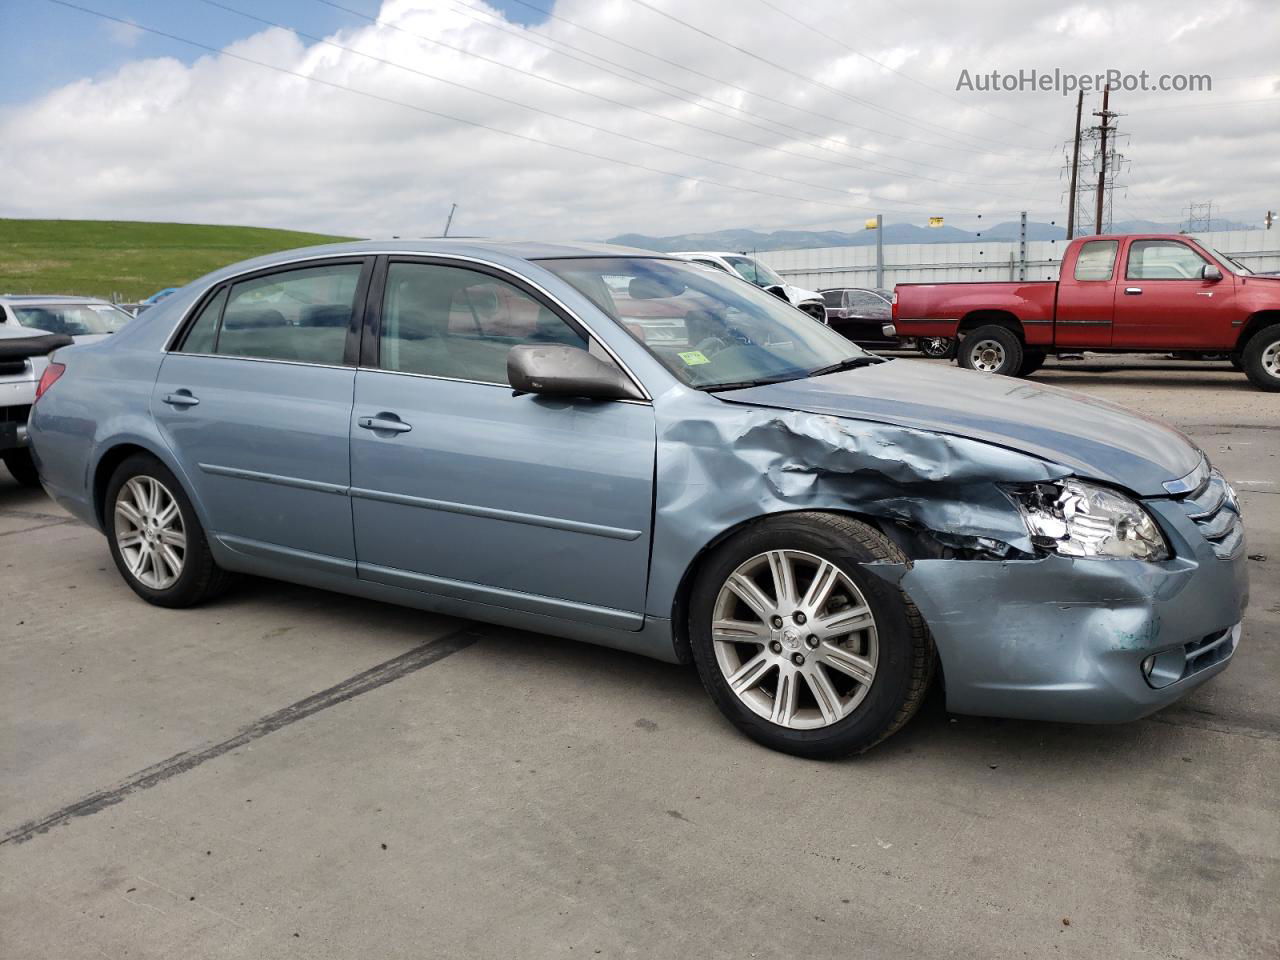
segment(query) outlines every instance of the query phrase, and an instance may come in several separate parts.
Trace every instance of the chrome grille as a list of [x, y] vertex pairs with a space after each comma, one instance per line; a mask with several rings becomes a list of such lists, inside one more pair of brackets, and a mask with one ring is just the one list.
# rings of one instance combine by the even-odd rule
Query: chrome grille
[[1204, 538], [1210, 543], [1216, 556], [1222, 559], [1230, 559], [1237, 555], [1244, 542], [1244, 532], [1238, 504], [1234, 492], [1220, 472], [1215, 469], [1210, 471], [1198, 488], [1178, 500], [1191, 520], [1195, 522]]

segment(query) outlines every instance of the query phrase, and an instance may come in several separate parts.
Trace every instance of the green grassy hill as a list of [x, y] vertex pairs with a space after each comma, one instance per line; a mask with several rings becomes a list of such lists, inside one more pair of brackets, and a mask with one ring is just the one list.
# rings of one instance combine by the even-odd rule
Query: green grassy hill
[[324, 235], [251, 227], [121, 221], [32, 220], [0, 219], [0, 293], [50, 293], [110, 297], [114, 294], [124, 301], [140, 300], [165, 287], [180, 286], [216, 268], [264, 253], [346, 239]]

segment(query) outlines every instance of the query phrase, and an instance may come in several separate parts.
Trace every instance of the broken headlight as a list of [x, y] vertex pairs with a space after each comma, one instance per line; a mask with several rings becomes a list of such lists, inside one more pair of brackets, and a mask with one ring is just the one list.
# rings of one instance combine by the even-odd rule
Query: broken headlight
[[1160, 561], [1170, 557], [1168, 544], [1150, 514], [1137, 502], [1113, 490], [1074, 479], [1067, 479], [1056, 483], [1045, 483], [1010, 491], [1022, 514], [1033, 543], [1038, 547], [1069, 557], [1121, 558]]

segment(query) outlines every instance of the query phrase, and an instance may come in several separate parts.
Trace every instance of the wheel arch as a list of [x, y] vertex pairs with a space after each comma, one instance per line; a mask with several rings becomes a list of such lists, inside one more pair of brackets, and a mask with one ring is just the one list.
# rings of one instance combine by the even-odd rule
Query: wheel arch
[[689, 599], [698, 575], [704, 565], [719, 546], [739, 533], [753, 526], [771, 519], [800, 513], [838, 515], [866, 524], [903, 548], [910, 559], [915, 559], [912, 552], [903, 545], [901, 538], [890, 533], [891, 523], [884, 518], [850, 509], [828, 508], [810, 506], [772, 512], [743, 519], [722, 530], [706, 542], [694, 555], [687, 565], [680, 579], [673, 598], [671, 612], [672, 639], [679, 662], [686, 664], [692, 662], [688, 624]]
[[165, 452], [137, 437], [118, 439], [106, 447], [98, 458], [93, 468], [90, 487], [94, 515], [101, 529], [106, 530], [105, 500], [107, 488], [111, 477], [119, 466], [131, 456], [141, 453], [155, 457], [178, 478], [203, 524], [204, 518], [200, 505], [193, 495], [184, 473]]
[[1240, 334], [1234, 351], [1241, 354], [1247, 346], [1249, 341], [1257, 334], [1263, 330], [1280, 324], [1280, 310], [1270, 309], [1256, 312], [1248, 318]]
[[961, 337], [980, 327], [992, 325], [1004, 327], [1012, 332], [1025, 344], [1026, 340], [1025, 331], [1022, 323], [1017, 316], [1010, 312], [1002, 310], [983, 309], [972, 311], [964, 315], [957, 325], [957, 335]]

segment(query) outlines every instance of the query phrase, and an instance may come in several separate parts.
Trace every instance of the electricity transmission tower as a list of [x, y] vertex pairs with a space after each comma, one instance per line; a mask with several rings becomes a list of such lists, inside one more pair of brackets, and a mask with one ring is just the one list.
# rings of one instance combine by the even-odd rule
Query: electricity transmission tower
[[1200, 233], [1212, 231], [1212, 200], [1198, 203], [1190, 203], [1186, 210], [1187, 214], [1185, 232], [1190, 233]]
[[1113, 200], [1115, 189], [1123, 186], [1117, 178], [1129, 162], [1118, 149], [1118, 144], [1128, 136], [1118, 132], [1118, 120], [1121, 115], [1110, 109], [1109, 100], [1110, 90], [1105, 90], [1101, 109], [1092, 113], [1100, 120], [1097, 124], [1081, 129], [1079, 125], [1082, 100], [1077, 105], [1077, 134], [1066, 142], [1067, 160], [1064, 169], [1068, 176], [1068, 237], [1110, 232], [1113, 221]]

